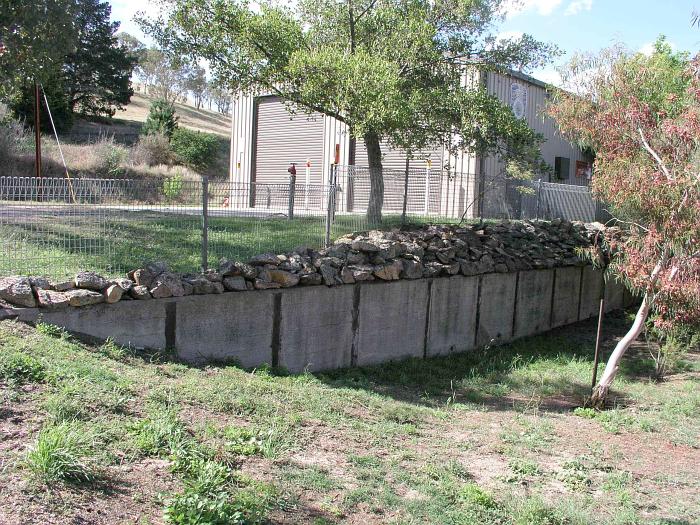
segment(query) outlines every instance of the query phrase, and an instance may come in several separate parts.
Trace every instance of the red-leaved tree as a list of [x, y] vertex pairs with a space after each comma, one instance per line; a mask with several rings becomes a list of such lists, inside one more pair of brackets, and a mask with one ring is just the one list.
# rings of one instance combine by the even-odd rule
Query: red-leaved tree
[[548, 110], [568, 137], [593, 150], [596, 156], [592, 187], [597, 196], [609, 205], [622, 231], [621, 235], [614, 229], [606, 235], [605, 242], [611, 254], [609, 272], [622, 280], [643, 299], [630, 330], [617, 344], [593, 393], [591, 401], [594, 406], [603, 406], [621, 359], [631, 344], [643, 330], [650, 317], [661, 334], [669, 334], [680, 326], [698, 328], [700, 321], [700, 58], [691, 59], [685, 53], [674, 53], [664, 39], [659, 38], [651, 55], [629, 53], [619, 48], [609, 49], [598, 55], [573, 59], [567, 70], [567, 91], [558, 92]]

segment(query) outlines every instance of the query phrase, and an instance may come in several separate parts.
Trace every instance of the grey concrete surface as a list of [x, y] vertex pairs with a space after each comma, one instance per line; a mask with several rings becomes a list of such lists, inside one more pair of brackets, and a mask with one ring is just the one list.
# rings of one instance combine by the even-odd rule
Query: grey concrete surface
[[149, 348], [165, 349], [166, 345], [165, 333], [167, 300], [153, 301], [126, 301], [113, 304], [100, 304], [89, 307], [77, 308], [72, 307], [54, 311], [49, 311], [37, 308], [17, 309], [18, 320], [31, 323], [43, 322], [66, 328], [78, 335], [103, 340], [110, 338], [118, 344], [138, 349]]
[[362, 366], [410, 357], [423, 357], [425, 344], [428, 290], [428, 280], [404, 280], [389, 282], [376, 282], [360, 285], [360, 303], [358, 331], [356, 337], [357, 365]]
[[[597, 309], [597, 285], [601, 275], [588, 268], [569, 267], [507, 274], [496, 273], [473, 277], [462, 276], [366, 283], [333, 287], [320, 286], [193, 296], [145, 301], [128, 301], [55, 311], [19, 308], [11, 311], [21, 321], [33, 323], [42, 321], [63, 327], [76, 334], [102, 340], [109, 338], [120, 344], [137, 348], [174, 349], [178, 357], [187, 362], [198, 364], [215, 361], [235, 361], [248, 368], [267, 363], [280, 365], [293, 372], [326, 370], [355, 365], [371, 365], [404, 358], [442, 355], [505, 342], [549, 330], [549, 319], [554, 319], [556, 326], [576, 321], [579, 313], [579, 289], [583, 270], [583, 292], [580, 311], [584, 318]], [[624, 296], [622, 284], [611, 281], [607, 287], [608, 310], [622, 307]]]
[[513, 338], [519, 338], [546, 331], [549, 327], [551, 315], [551, 303], [554, 269], [523, 271], [519, 273]]
[[579, 303], [582, 267], [565, 267], [555, 269], [554, 292], [552, 303], [552, 317], [551, 328], [558, 327], [578, 321]]
[[602, 271], [586, 265], [583, 269], [580, 305], [579, 312], [579, 320], [588, 319], [592, 317], [597, 317], [599, 312], [601, 293], [603, 290], [604, 280]]
[[608, 277], [606, 280], [605, 293], [605, 312], [622, 309], [624, 305], [624, 290], [625, 288], [623, 284], [612, 277]]
[[259, 291], [257, 292], [236, 292], [217, 295], [201, 295], [184, 297], [174, 300], [177, 306], [175, 320], [175, 339], [174, 344], [179, 358], [192, 363], [203, 363], [209, 361], [235, 361], [246, 367], [258, 366], [264, 363], [272, 364], [273, 309], [274, 291]]
[[333, 288], [322, 286], [292, 288], [281, 294], [281, 304], [279, 365], [294, 373], [301, 372], [307, 369], [311, 371], [334, 369], [350, 366], [353, 337], [353, 304], [354, 286], [344, 286]]
[[433, 279], [431, 287], [429, 321], [426, 353], [427, 357], [465, 351], [475, 348], [475, 342], [478, 283], [478, 277], [453, 276], [449, 278]]
[[481, 276], [478, 322], [478, 328], [476, 340], [476, 346], [480, 347], [486, 345], [499, 344], [512, 340], [512, 335], [517, 273], [511, 273], [505, 274], [495, 273]]

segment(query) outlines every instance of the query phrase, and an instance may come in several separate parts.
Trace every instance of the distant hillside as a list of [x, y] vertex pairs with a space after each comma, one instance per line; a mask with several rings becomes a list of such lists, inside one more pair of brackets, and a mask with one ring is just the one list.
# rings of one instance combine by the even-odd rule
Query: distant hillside
[[[142, 124], [146, 120], [153, 98], [141, 93], [136, 93], [125, 110], [119, 111], [111, 121], [90, 121], [83, 119], [77, 119], [70, 133], [71, 138], [78, 140], [103, 134], [114, 135], [117, 140], [128, 143], [136, 140]], [[228, 138], [230, 134], [230, 117], [217, 112], [196, 108], [189, 105], [175, 104], [176, 113], [179, 117], [179, 124], [184, 127], [205, 132], [216, 134], [224, 138]]]

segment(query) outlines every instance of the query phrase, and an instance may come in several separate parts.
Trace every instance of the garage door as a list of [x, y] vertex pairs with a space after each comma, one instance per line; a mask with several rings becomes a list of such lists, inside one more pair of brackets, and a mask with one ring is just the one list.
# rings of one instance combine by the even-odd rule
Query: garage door
[[311, 162], [311, 183], [322, 184], [324, 128], [323, 116], [317, 113], [310, 115], [300, 113], [292, 118], [279, 97], [259, 97], [257, 104], [256, 132], [253, 155], [253, 180], [257, 183], [279, 183], [288, 181], [287, 169], [292, 161], [297, 163], [297, 181], [304, 182], [304, 167], [308, 158]]

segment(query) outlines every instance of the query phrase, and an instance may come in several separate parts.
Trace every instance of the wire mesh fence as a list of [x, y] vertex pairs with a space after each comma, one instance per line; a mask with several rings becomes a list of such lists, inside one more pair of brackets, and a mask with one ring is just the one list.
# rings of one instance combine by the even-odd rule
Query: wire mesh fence
[[479, 179], [477, 175], [420, 169], [404, 170], [382, 170], [383, 198], [381, 223], [368, 220], [372, 179], [368, 168], [352, 166], [333, 166], [328, 184], [304, 184], [291, 177], [288, 183], [262, 184], [173, 178], [137, 180], [128, 179], [0, 177], [0, 275], [29, 274], [62, 278], [82, 269], [96, 270], [106, 275], [119, 275], [154, 260], [166, 260], [174, 271], [185, 273], [216, 266], [221, 258], [244, 260], [263, 252], [283, 253], [301, 245], [319, 249], [344, 233], [411, 223], [440, 222], [457, 222], [464, 219], [501, 218], [555, 218], [594, 220], [600, 216], [600, 208], [586, 188], [535, 182], [531, 192], [514, 196], [506, 191], [508, 213], [484, 213], [479, 204]]

